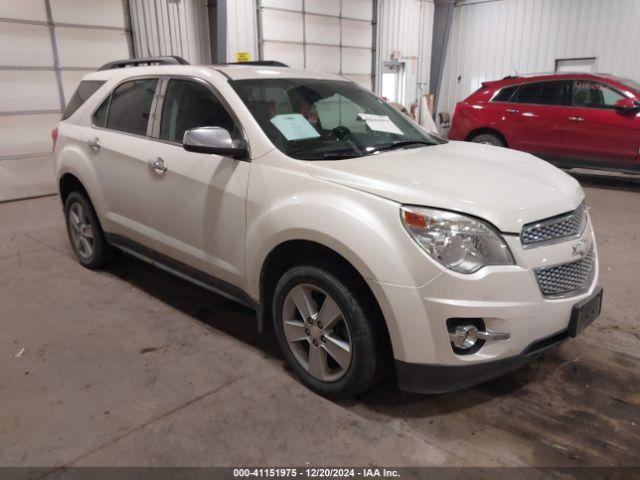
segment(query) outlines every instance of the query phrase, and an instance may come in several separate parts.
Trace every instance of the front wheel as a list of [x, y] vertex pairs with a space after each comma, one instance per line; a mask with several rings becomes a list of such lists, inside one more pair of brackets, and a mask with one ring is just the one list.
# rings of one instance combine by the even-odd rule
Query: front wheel
[[364, 392], [376, 383], [382, 370], [382, 359], [378, 340], [380, 335], [357, 290], [330, 268], [310, 265], [295, 266], [283, 275], [275, 287], [273, 307], [274, 328], [280, 348], [287, 363], [305, 385], [321, 395], [335, 399], [352, 397]]

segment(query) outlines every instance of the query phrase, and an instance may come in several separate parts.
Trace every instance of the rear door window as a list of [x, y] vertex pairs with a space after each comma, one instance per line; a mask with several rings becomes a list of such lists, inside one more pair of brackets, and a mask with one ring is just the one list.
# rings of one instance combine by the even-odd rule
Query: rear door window
[[516, 103], [546, 105], [569, 105], [569, 93], [571, 81], [546, 81], [527, 84], [521, 86], [516, 95]]
[[86, 81], [81, 81], [78, 87], [66, 107], [62, 116], [62, 121], [68, 118], [74, 113], [106, 82], [104, 81], [84, 80]]
[[106, 123], [106, 128], [133, 134], [144, 136], [146, 135], [150, 112], [158, 80], [159, 79], [136, 79], [124, 83], [118, 86], [112, 93], [108, 108]]

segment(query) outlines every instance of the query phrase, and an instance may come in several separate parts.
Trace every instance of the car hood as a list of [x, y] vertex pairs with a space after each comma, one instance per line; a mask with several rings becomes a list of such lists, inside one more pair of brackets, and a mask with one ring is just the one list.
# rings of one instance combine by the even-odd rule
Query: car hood
[[485, 219], [505, 233], [519, 233], [524, 224], [554, 216], [577, 208], [584, 198], [583, 190], [575, 179], [552, 165], [529, 154], [508, 149], [464, 142], [449, 142], [439, 145], [391, 151], [353, 159], [309, 162], [309, 173], [316, 178], [360, 190], [404, 204], [433, 207], [461, 212]]

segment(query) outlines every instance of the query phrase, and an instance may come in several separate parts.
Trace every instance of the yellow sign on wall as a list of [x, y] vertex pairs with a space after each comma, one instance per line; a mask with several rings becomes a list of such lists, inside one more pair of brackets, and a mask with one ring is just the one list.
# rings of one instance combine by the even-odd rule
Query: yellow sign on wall
[[236, 53], [236, 61], [239, 62], [249, 62], [250, 60], [250, 56], [249, 52], [243, 51], [241, 51]]

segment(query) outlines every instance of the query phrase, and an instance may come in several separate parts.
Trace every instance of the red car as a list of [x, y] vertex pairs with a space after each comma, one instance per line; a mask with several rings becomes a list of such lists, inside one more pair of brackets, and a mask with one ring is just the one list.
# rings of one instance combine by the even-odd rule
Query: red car
[[640, 83], [611, 75], [595, 74], [566, 74], [507, 77], [499, 81], [484, 82], [481, 88], [456, 105], [448, 138], [507, 147], [528, 152], [550, 161], [561, 167], [568, 168], [578, 167], [616, 170], [640, 174]]

